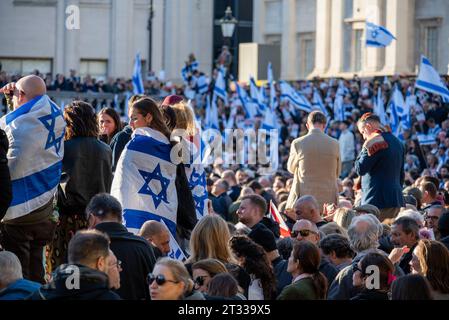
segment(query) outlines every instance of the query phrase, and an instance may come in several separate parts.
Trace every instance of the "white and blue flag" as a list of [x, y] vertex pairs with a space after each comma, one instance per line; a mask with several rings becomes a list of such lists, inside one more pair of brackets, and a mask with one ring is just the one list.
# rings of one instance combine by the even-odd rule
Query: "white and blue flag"
[[13, 199], [3, 221], [7, 221], [24, 216], [45, 205], [52, 200], [59, 184], [62, 171], [62, 161], [64, 154], [64, 137], [66, 124], [61, 109], [45, 94], [35, 98], [0, 119], [0, 128], [5, 131], [10, 142], [10, 147], [7, 154], [12, 186]]
[[385, 111], [384, 100], [383, 102], [382, 91], [380, 87], [379, 86], [378, 91], [377, 98], [374, 104], [374, 108], [373, 113], [379, 117], [382, 125], [384, 125], [384, 126], [388, 124], [388, 119]]
[[[170, 233], [170, 239], [169, 241], [170, 251], [167, 255], [169, 258], [177, 260], [184, 262], [187, 258], [181, 247], [179, 245], [174, 236]], [[168, 228], [167, 224], [162, 220], [161, 222]]]
[[226, 105], [228, 104], [227, 93], [225, 77], [225, 73], [223, 69], [219, 68], [217, 76], [215, 83], [214, 90], [214, 96], [218, 97], [222, 99]]
[[408, 120], [408, 116], [406, 113], [406, 108], [404, 98], [397, 85], [396, 84], [393, 93], [393, 95], [390, 101], [390, 124], [393, 134], [398, 137], [402, 134], [404, 129], [409, 129], [407, 128]]
[[141, 59], [140, 54], [136, 54], [134, 69], [132, 78], [133, 90], [134, 95], [140, 94], [144, 94], [144, 86], [142, 76], [141, 63]]
[[253, 77], [251, 77], [250, 80], [250, 88], [251, 102], [257, 106], [258, 112], [261, 115], [263, 115], [266, 108], [266, 106], [264, 102], [264, 97], [263, 93], [258, 87]]
[[202, 95], [207, 93], [209, 89], [209, 83], [207, 77], [204, 75], [200, 75], [197, 80], [197, 88], [198, 94], [200, 94]]
[[301, 94], [296, 92], [287, 82], [283, 81], [281, 83], [280, 81], [281, 99], [283, 100], [287, 100], [294, 107], [307, 113], [310, 113], [312, 110], [312, 106], [310, 102]]
[[245, 89], [240, 86], [237, 81], [233, 82], [235, 83], [237, 94], [238, 97], [241, 105], [245, 111], [245, 117], [248, 118], [252, 118], [256, 117], [257, 113], [257, 105], [253, 103], [252, 102], [248, 95], [248, 94]]
[[272, 63], [270, 62], [269, 61], [267, 79], [269, 84], [270, 92], [270, 106], [272, 110], [275, 110], [276, 106], [276, 92], [274, 82], [274, 78], [273, 74]]
[[449, 91], [448, 89], [441, 79], [437, 71], [433, 67], [429, 60], [425, 56], [421, 56], [421, 64], [420, 71], [416, 83], [415, 87], [431, 93], [442, 96], [445, 101], [449, 100]]
[[111, 189], [111, 195], [117, 198], [122, 205], [125, 225], [130, 232], [137, 233], [145, 222], [149, 220], [164, 221], [174, 237], [176, 233], [177, 214], [178, 202], [175, 182], [176, 176], [176, 165], [172, 163], [170, 156], [171, 145], [168, 139], [159, 132], [149, 128], [139, 128], [133, 133], [132, 140], [128, 143], [119, 160]]
[[343, 95], [338, 94], [335, 99], [333, 107], [334, 116], [334, 120], [339, 121], [343, 121], [347, 118], [345, 116], [344, 99]]
[[366, 26], [366, 46], [371, 47], [381, 48], [389, 46], [393, 40], [397, 40], [396, 39], [393, 34], [383, 27], [367, 21]]
[[319, 110], [327, 117], [328, 117], [328, 113], [326, 108], [324, 104], [321, 96], [317, 89], [314, 89], [312, 104], [313, 107]]

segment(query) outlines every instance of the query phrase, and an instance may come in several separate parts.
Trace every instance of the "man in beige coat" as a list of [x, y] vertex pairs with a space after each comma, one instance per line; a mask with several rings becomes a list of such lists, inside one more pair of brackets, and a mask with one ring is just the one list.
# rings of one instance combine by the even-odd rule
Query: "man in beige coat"
[[318, 111], [314, 111], [308, 115], [307, 127], [309, 131], [307, 135], [293, 141], [288, 162], [288, 169], [294, 176], [293, 184], [288, 199], [286, 207], [288, 209], [293, 208], [296, 200], [302, 196], [307, 195], [313, 196], [317, 199], [321, 212], [325, 203], [332, 204], [338, 204], [338, 197], [337, 180], [340, 174], [341, 167], [339, 145], [338, 141], [325, 134], [324, 132], [327, 120], [324, 114]]

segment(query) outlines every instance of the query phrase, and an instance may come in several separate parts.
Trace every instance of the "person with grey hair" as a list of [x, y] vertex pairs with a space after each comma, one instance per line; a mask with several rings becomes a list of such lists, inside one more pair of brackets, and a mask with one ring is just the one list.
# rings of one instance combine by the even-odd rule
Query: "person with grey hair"
[[213, 183], [211, 192], [213, 197], [212, 200], [212, 205], [215, 212], [221, 216], [224, 220], [229, 221], [228, 212], [229, 207], [232, 203], [232, 199], [230, 197], [227, 193], [229, 190], [229, 186], [228, 182], [224, 179], [219, 179]]
[[22, 268], [19, 259], [14, 253], [8, 251], [0, 252], [0, 300], [24, 300], [27, 298], [40, 288], [41, 284], [23, 279]]
[[116, 289], [120, 297], [126, 300], [138, 300], [149, 299], [149, 290], [146, 281], [146, 277], [152, 270], [156, 262], [154, 251], [148, 242], [143, 238], [130, 233], [122, 223], [122, 207], [118, 200], [109, 194], [99, 194], [92, 198], [86, 209], [87, 218], [91, 229], [95, 229], [108, 235], [111, 240], [110, 244], [110, 248], [122, 265], [122, 270], [120, 273], [120, 288]]
[[[378, 218], [372, 214], [364, 214], [353, 219], [348, 229], [349, 242], [352, 249], [356, 254], [351, 264], [340, 271], [331, 285], [328, 294], [328, 300], [348, 300], [359, 293], [359, 289], [353, 286], [353, 273], [352, 266], [358, 264], [361, 259], [367, 254], [371, 252], [378, 252], [386, 255], [386, 253], [378, 249], [379, 245], [379, 239], [383, 233], [383, 227]], [[395, 274], [398, 275], [404, 275], [401, 269], [397, 267]]]
[[416, 221], [420, 229], [421, 228], [424, 226], [424, 217], [422, 214], [415, 210], [409, 209], [401, 211], [400, 212], [395, 220], [397, 220], [402, 217], [408, 217]]

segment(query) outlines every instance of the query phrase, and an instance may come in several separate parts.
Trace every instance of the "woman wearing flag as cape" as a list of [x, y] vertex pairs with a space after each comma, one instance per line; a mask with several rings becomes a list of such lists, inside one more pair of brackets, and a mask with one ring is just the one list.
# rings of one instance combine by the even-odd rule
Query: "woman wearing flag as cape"
[[133, 103], [129, 111], [130, 125], [133, 131], [132, 139], [125, 148], [118, 163], [111, 190], [111, 194], [119, 200], [123, 207], [125, 225], [131, 231], [137, 233], [143, 223], [149, 220], [163, 221], [174, 236], [176, 232], [177, 215], [178, 202], [175, 182], [176, 178], [176, 165], [171, 162], [170, 155], [172, 147], [170, 143], [170, 133], [163, 116], [155, 101], [150, 98], [145, 97]]

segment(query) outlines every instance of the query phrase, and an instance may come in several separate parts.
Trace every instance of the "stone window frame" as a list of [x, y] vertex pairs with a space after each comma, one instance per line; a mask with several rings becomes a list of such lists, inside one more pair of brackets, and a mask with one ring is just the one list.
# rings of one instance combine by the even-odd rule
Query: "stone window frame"
[[[416, 34], [415, 57], [415, 61], [418, 65], [422, 54], [428, 56], [427, 39], [427, 28], [437, 28], [437, 37], [438, 39], [440, 34], [443, 21], [443, 17], [416, 17]], [[440, 57], [438, 47], [435, 53], [436, 57], [435, 61], [431, 61], [434, 67], [438, 70], [439, 66], [439, 59]], [[430, 57], [427, 58], [431, 59]]]

